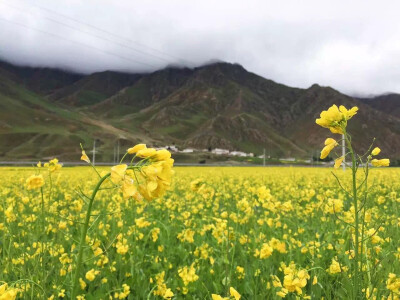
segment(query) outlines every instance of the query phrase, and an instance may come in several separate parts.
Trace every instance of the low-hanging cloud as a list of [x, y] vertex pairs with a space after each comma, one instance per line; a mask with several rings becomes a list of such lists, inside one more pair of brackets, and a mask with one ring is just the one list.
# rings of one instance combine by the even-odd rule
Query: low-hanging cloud
[[39, 0], [34, 2], [26, 0], [0, 0], [0, 58], [22, 65], [57, 67], [87, 73], [109, 69], [133, 72], [151, 71], [173, 64], [192, 66], [200, 65], [214, 59], [242, 64], [245, 68], [264, 77], [292, 86], [306, 88], [315, 83], [331, 86], [349, 94], [367, 95], [388, 92], [400, 92], [400, 24], [398, 17], [400, 1], [299, 1], [295, 0], [285, 1], [212, 1], [208, 0], [196, 1], [159, 0], [135, 1], [76, 0], [62, 1]]

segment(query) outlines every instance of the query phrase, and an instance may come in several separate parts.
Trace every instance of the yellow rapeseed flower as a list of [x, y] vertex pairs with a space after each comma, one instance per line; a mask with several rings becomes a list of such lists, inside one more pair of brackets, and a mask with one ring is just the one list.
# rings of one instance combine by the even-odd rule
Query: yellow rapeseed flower
[[0, 300], [12, 300], [16, 299], [16, 298], [18, 291], [17, 289], [12, 288], [8, 288], [8, 284], [6, 283], [5, 283], [0, 286]]
[[45, 182], [42, 175], [31, 175], [26, 181], [27, 188], [28, 190], [37, 189], [43, 186]]
[[96, 275], [97, 275], [101, 272], [97, 271], [94, 271], [96, 270], [92, 269], [86, 273], [85, 278], [90, 281], [93, 281], [95, 279]]
[[346, 120], [348, 120], [352, 118], [357, 112], [358, 111], [358, 107], [354, 107], [349, 110], [347, 110], [342, 104], [339, 108], [339, 110], [344, 116]]
[[337, 258], [333, 258], [330, 267], [326, 270], [331, 274], [341, 273], [343, 271], [345, 272], [349, 269], [345, 266], [341, 266], [339, 262], [335, 259]]
[[269, 244], [265, 243], [264, 243], [260, 251], [259, 256], [262, 260], [263, 259], [267, 258], [272, 255], [273, 251], [273, 249]]
[[335, 140], [331, 138], [327, 138], [325, 141], [325, 146], [322, 150], [321, 152], [320, 159], [322, 159], [326, 158], [333, 149], [334, 147], [338, 145], [338, 144]]
[[388, 159], [383, 159], [377, 160], [379, 159], [373, 159], [371, 162], [374, 167], [386, 167], [390, 165], [390, 160]]
[[232, 298], [233, 296], [235, 300], [239, 300], [241, 297], [241, 295], [232, 287], [230, 287], [230, 295]]
[[155, 155], [157, 151], [153, 148], [146, 148], [139, 150], [136, 155], [141, 158], [149, 158]]
[[145, 149], [147, 148], [145, 144], [139, 144], [135, 145], [136, 146], [130, 148], [127, 150], [128, 154], [134, 154], [141, 150]]
[[377, 147], [375, 147], [372, 151], [371, 153], [373, 157], [374, 156], [378, 155], [381, 151], [381, 149]]
[[395, 275], [397, 274], [391, 273], [388, 274], [388, 280], [387, 278], [386, 285], [387, 289], [388, 289], [392, 292], [396, 294], [399, 294], [400, 292], [400, 278], [399, 278]]
[[357, 112], [359, 108], [354, 107], [348, 110], [343, 106], [339, 108], [335, 105], [333, 105], [326, 111], [321, 112], [319, 119], [316, 119], [316, 123], [321, 126], [325, 128], [329, 128], [332, 133], [343, 134], [343, 130], [344, 130], [347, 124], [347, 120], [351, 119]]
[[344, 156], [342, 156], [340, 157], [335, 160], [334, 167], [336, 169], [338, 169], [342, 163], [344, 159]]
[[215, 294], [212, 294], [212, 300], [229, 300], [229, 298], [227, 297], [223, 297], [219, 295]]
[[54, 172], [58, 170], [63, 166], [57, 162], [59, 162], [57, 158], [55, 158], [49, 161], [49, 162], [44, 164], [44, 167], [48, 168], [50, 172]]
[[123, 196], [126, 200], [126, 198], [133, 197], [137, 200], [140, 200], [141, 198], [138, 191], [137, 187], [132, 177], [128, 176], [128, 172], [126, 172], [121, 189], [123, 193]]
[[160, 161], [147, 166], [142, 167], [141, 173], [146, 180], [146, 183], [139, 186], [139, 190], [145, 199], [150, 200], [162, 196], [166, 190], [170, 187], [171, 182], [171, 178], [174, 173], [172, 169], [174, 160], [169, 158], [164, 161]]
[[282, 298], [285, 298], [287, 294], [289, 291], [287, 289], [283, 288], [278, 292], [277, 291], [276, 295]]
[[89, 163], [90, 163], [90, 159], [89, 158], [86, 154], [84, 150], [82, 150], [82, 153], [81, 160], [86, 162]]
[[166, 160], [171, 158], [171, 154], [168, 150], [164, 149], [163, 149], [156, 151], [155, 158], [157, 161], [161, 161]]
[[120, 184], [124, 178], [127, 167], [127, 165], [125, 164], [120, 164], [122, 165], [117, 165], [112, 167], [111, 170], [111, 181], [115, 184]]
[[194, 269], [194, 264], [193, 264], [189, 267], [185, 266], [185, 267], [178, 270], [178, 274], [181, 278], [184, 284], [184, 286], [187, 286], [190, 282], [194, 282], [198, 280], [199, 278], [199, 276], [195, 273], [196, 271], [195, 267]]

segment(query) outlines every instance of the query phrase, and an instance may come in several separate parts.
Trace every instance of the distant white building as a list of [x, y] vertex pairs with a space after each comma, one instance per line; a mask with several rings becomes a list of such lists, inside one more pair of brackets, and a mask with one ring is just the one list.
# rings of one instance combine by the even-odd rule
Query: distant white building
[[229, 154], [233, 156], [246, 157], [248, 156], [248, 154], [244, 152], [238, 151], [231, 151]]
[[296, 158], [279, 158], [280, 161], [288, 161], [292, 162], [296, 161]]
[[166, 149], [168, 150], [177, 152], [178, 150], [178, 148], [176, 146], [172, 145], [168, 146], [158, 147], [155, 147], [156, 150]]
[[181, 151], [183, 153], [193, 153], [194, 151], [194, 149], [192, 148], [187, 148]]
[[170, 149], [172, 151], [178, 152], [178, 148], [174, 145], [169, 145], [171, 146], [166, 146], [166, 149]]
[[216, 148], [212, 150], [212, 153], [219, 155], [224, 155], [225, 153], [225, 155], [230, 153], [229, 150], [225, 149]]

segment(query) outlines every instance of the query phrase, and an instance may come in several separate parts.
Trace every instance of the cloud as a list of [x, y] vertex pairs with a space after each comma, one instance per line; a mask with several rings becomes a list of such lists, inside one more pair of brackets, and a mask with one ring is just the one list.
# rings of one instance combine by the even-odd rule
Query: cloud
[[38, 0], [33, 3], [27, 0], [0, 0], [0, 57], [15, 63], [36, 66], [62, 67], [85, 73], [109, 69], [136, 72], [151, 71], [176, 63], [195, 66], [214, 59], [240, 63], [248, 70], [270, 79], [292, 86], [307, 88], [314, 83], [331, 86], [344, 92], [354, 94], [375, 94], [391, 91], [400, 93], [400, 30], [397, 13], [400, 8], [400, 1], [333, 1], [243, 1], [179, 1], [175, 0], [163, 1], [132, 1], [78, 0], [62, 1]]

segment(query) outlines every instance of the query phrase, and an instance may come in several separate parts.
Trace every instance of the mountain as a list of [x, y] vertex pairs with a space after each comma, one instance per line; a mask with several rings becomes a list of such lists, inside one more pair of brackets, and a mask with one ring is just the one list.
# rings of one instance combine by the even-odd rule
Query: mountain
[[75, 82], [60, 89], [49, 95], [49, 99], [60, 103], [78, 107], [96, 104], [109, 98], [122, 89], [131, 85], [138, 80], [142, 76], [139, 74], [131, 74], [108, 71], [88, 75]]
[[[18, 77], [18, 73], [13, 73], [6, 69], [0, 68], [0, 159], [7, 161], [41, 159], [50, 158], [55, 156], [65, 159], [75, 158], [79, 152], [79, 143], [92, 146], [93, 136], [99, 139], [99, 147], [112, 148], [115, 140], [120, 139], [123, 146], [125, 140], [129, 139], [129, 144], [133, 141], [138, 142], [142, 140], [152, 143], [152, 139], [140, 138], [97, 119], [93, 119], [81, 113], [49, 101], [45, 97], [26, 88], [21, 83], [21, 77]], [[30, 77], [25, 75], [30, 73], [35, 77], [37, 73], [28, 71], [24, 75], [27, 82], [32, 82]], [[66, 73], [65, 79], [71, 74]]]
[[361, 98], [360, 100], [369, 105], [375, 109], [383, 112], [398, 118], [400, 118], [400, 94], [392, 93], [388, 93], [386, 94], [377, 96], [370, 98]]
[[11, 64], [0, 60], [0, 74], [17, 83], [21, 86], [34, 92], [39, 94], [44, 95], [61, 88], [72, 84], [83, 77], [83, 75], [52, 68], [37, 68], [17, 66]]
[[[0, 63], [0, 104], [3, 109], [0, 127], [0, 159], [29, 158], [42, 158], [51, 154], [70, 159], [78, 157], [80, 141], [90, 147], [92, 139], [98, 139], [99, 159], [112, 160], [114, 146], [119, 143], [122, 151], [131, 144], [142, 141], [155, 146], [174, 144], [181, 148], [192, 147], [200, 149], [211, 148], [224, 148], [261, 154], [264, 148], [274, 157], [292, 156], [308, 158], [322, 147], [325, 138], [332, 135], [326, 130], [316, 125], [315, 120], [321, 112], [333, 104], [342, 104], [348, 107], [356, 105], [360, 108], [359, 113], [349, 123], [356, 149], [365, 150], [374, 137], [385, 155], [395, 158], [400, 157], [400, 109], [393, 97], [368, 100], [347, 96], [329, 87], [322, 87], [316, 84], [307, 89], [294, 88], [280, 84], [249, 72], [237, 64], [218, 62], [195, 68], [171, 67], [146, 74], [133, 74], [107, 71], [84, 76], [63, 71], [23, 68], [24, 72], [8, 64]], [[40, 88], [34, 86], [33, 82], [39, 82]], [[386, 103], [392, 103], [389, 110]]]

